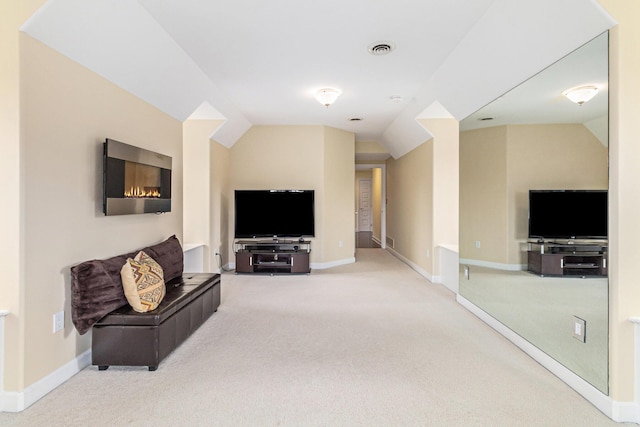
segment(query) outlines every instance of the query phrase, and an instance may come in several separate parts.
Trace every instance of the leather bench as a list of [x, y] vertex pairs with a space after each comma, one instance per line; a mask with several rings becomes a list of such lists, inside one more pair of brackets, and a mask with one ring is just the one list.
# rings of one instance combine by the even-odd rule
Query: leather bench
[[151, 371], [156, 370], [160, 362], [191, 335], [197, 328], [215, 312], [220, 304], [220, 275], [213, 273], [183, 273], [184, 264], [182, 247], [175, 235], [162, 242], [142, 249], [162, 267], [165, 282], [166, 294], [156, 309], [142, 313], [132, 309], [124, 294], [120, 271], [129, 258], [133, 258], [138, 251], [120, 255], [107, 259], [86, 261], [71, 268], [72, 318], [75, 327], [81, 335], [92, 330], [92, 364], [98, 366], [100, 370], [105, 370], [110, 366], [147, 366]]
[[100, 370], [105, 370], [112, 365], [137, 366], [148, 366], [150, 371], [157, 369], [159, 363], [184, 341], [206, 320], [216, 311], [220, 303], [220, 274], [184, 274], [181, 278], [177, 278], [166, 284], [166, 295], [156, 310], [144, 313], [135, 312], [128, 304], [109, 313], [93, 325], [92, 348], [92, 364], [98, 366]]

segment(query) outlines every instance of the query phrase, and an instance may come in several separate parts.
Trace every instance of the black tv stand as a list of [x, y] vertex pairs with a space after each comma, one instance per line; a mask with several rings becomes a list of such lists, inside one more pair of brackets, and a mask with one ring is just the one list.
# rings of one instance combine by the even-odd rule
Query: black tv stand
[[557, 242], [550, 242], [530, 241], [528, 253], [528, 271], [541, 276], [572, 277], [607, 277], [608, 273], [607, 260], [608, 247], [606, 242], [581, 242], [577, 241]]
[[310, 274], [310, 252], [311, 242], [304, 240], [295, 240], [272, 239], [270, 240], [239, 240], [235, 242], [236, 266], [236, 274], [241, 273], [288, 274]]

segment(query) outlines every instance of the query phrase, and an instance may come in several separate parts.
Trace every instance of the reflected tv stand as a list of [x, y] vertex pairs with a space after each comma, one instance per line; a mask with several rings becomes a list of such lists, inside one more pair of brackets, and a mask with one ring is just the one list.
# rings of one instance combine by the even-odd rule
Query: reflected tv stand
[[568, 277], [607, 277], [608, 273], [607, 262], [607, 253], [608, 247], [606, 242], [550, 242], [530, 241], [528, 253], [528, 271], [541, 276]]

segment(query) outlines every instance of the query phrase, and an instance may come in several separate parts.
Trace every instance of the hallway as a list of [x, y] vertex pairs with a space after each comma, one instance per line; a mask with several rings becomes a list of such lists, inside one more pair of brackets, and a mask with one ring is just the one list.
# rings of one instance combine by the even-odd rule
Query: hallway
[[363, 232], [356, 232], [356, 248], [380, 248], [380, 245], [373, 239], [372, 232], [361, 231]]

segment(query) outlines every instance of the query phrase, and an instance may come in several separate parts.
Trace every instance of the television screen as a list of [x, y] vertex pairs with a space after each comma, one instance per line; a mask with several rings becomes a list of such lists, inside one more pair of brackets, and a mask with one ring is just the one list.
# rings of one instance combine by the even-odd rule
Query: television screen
[[554, 238], [567, 239], [606, 239], [608, 235], [608, 196], [606, 190], [529, 190], [529, 237], [544, 239]]
[[235, 238], [271, 237], [276, 238], [293, 237], [313, 237], [315, 232], [314, 225], [314, 190], [235, 190]]

